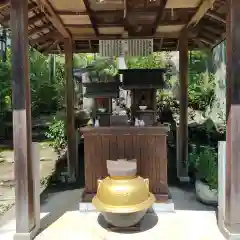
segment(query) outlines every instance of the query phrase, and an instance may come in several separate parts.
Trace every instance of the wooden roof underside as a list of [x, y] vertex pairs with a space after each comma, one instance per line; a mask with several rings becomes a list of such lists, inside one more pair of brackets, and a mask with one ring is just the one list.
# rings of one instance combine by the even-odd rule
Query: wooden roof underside
[[[64, 52], [63, 43], [63, 38], [72, 38], [75, 52], [98, 52], [98, 39], [117, 39], [126, 37], [125, 33], [127, 32], [129, 38], [154, 38], [154, 51], [167, 50], [178, 50], [178, 39], [180, 31], [185, 27], [189, 28], [189, 49], [206, 48], [211, 48], [225, 38], [225, 32], [227, 4], [227, 0], [29, 0], [28, 24], [29, 34], [29, 42], [31, 46], [44, 53], [59, 53]], [[10, 5], [9, 0], [4, 0], [0, 2], [0, 24], [9, 28], [10, 12]]]

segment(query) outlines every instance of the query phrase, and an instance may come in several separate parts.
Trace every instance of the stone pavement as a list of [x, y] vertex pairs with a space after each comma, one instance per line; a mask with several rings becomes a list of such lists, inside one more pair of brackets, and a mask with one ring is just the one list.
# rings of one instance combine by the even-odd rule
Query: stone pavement
[[[41, 225], [41, 233], [34, 239], [39, 240], [50, 240], [54, 239], [63, 240], [68, 239], [75, 240], [118, 240], [122, 239], [127, 240], [157, 240], [161, 239], [166, 240], [223, 240], [225, 239], [220, 232], [217, 225], [215, 211], [213, 208], [203, 205], [196, 201], [194, 192], [172, 187], [170, 189], [175, 207], [175, 212], [158, 212], [146, 215], [141, 224], [141, 230], [135, 233], [117, 232], [109, 231], [104, 220], [100, 217], [98, 213], [94, 211], [90, 212], [79, 211], [79, 203], [81, 200], [83, 189], [77, 189], [57, 192], [50, 194], [41, 207], [41, 214], [42, 218]], [[15, 230], [15, 221], [13, 220], [4, 225], [0, 230], [0, 239], [11, 240]]]
[[140, 231], [138, 232], [114, 232], [107, 229], [107, 226], [103, 219], [98, 217], [99, 213], [94, 212], [86, 213], [81, 213], [78, 211], [71, 211], [67, 212], [59, 219], [48, 228], [35, 238], [37, 240], [48, 240], [52, 239], [65, 240], [65, 239], [78, 240], [82, 239], [87, 240], [118, 240], [122, 239], [129, 240], [148, 240], [146, 239], [157, 240], [161, 239], [168, 240], [224, 240], [224, 238], [219, 231], [217, 226], [215, 213], [210, 211], [196, 211], [178, 210], [174, 213], [167, 213], [147, 214], [141, 222]]
[[[3, 149], [0, 153], [0, 221], [2, 215], [9, 209], [13, 206], [15, 202], [14, 183], [14, 157], [13, 150]], [[40, 178], [41, 184], [44, 190], [45, 180], [51, 175], [55, 167], [56, 162], [58, 158], [57, 154], [49, 144], [45, 142], [39, 144], [40, 170]]]

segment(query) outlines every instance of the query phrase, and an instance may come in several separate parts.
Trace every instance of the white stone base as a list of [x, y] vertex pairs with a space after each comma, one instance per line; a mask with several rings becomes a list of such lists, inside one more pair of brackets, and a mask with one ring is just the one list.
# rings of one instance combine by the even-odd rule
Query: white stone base
[[[153, 213], [153, 212], [157, 213], [166, 212], [174, 212], [174, 204], [172, 200], [167, 201], [169, 202], [163, 203], [154, 203], [152, 207], [148, 211], [148, 213]], [[98, 212], [95, 207], [94, 207], [92, 203], [79, 203], [79, 211], [82, 212]]]
[[219, 214], [218, 217], [219, 218], [218, 223], [219, 229], [223, 235], [227, 240], [240, 240], [240, 234], [232, 233], [229, 231], [225, 225], [223, 218], [224, 219], [222, 214]]
[[34, 228], [30, 233], [15, 233], [13, 239], [16, 240], [32, 240], [36, 237], [37, 233], [38, 235], [39, 227]]
[[220, 226], [222, 227], [219, 226], [221, 232], [226, 239], [229, 240], [240, 240], [240, 234], [232, 233], [230, 233], [228, 229], [224, 226]]

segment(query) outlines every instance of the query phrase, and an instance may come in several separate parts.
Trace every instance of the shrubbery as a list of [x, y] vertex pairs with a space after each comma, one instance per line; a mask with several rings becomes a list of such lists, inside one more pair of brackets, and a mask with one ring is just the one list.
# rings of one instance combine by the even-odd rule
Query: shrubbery
[[194, 147], [192, 151], [190, 152], [189, 157], [189, 167], [191, 171], [195, 171], [196, 177], [198, 179], [204, 182], [212, 189], [217, 189], [218, 187], [218, 157], [216, 149], [208, 147], [209, 146], [200, 146], [198, 147]]
[[55, 117], [54, 118], [52, 122], [49, 126], [48, 130], [45, 134], [47, 138], [51, 141], [50, 145], [59, 153], [60, 153], [62, 149], [66, 146], [66, 137], [65, 126], [64, 121]]
[[[64, 64], [64, 58], [61, 56], [57, 56], [54, 79], [50, 80], [50, 69], [49, 58], [30, 48], [29, 54], [30, 64], [31, 96], [32, 106], [32, 114], [34, 117], [43, 114], [53, 114], [57, 111], [63, 108], [65, 95]], [[213, 74], [206, 72], [205, 68], [208, 57], [206, 54], [199, 52], [193, 52], [191, 55], [191, 59], [189, 67], [189, 84], [188, 88], [189, 106], [194, 109], [205, 111], [214, 97], [214, 91], [215, 83]], [[170, 67], [170, 72], [167, 77], [167, 84], [169, 88], [158, 93], [157, 100], [160, 111], [166, 106], [169, 108], [173, 107], [177, 108], [176, 101], [176, 97], [173, 91], [174, 88], [179, 89], [179, 79], [177, 74], [176, 76], [176, 67], [172, 66], [169, 53], [155, 53], [147, 57], [142, 57], [126, 58], [127, 62], [129, 68], [149, 68]], [[0, 62], [0, 123], [8, 111], [11, 111], [11, 58], [8, 56], [8, 62], [4, 63]], [[107, 60], [95, 55], [79, 54], [81, 55], [75, 55], [74, 62], [74, 67], [80, 67], [83, 65], [92, 64], [100, 72], [110, 73], [114, 75], [116, 72], [116, 59]], [[47, 134], [50, 139], [58, 138], [56, 128], [59, 129], [64, 126], [63, 122], [55, 119], [52, 124], [52, 127], [48, 130], [52, 133]], [[57, 139], [56, 142], [62, 146], [62, 140]], [[63, 137], [63, 131], [61, 131], [60, 136]]]

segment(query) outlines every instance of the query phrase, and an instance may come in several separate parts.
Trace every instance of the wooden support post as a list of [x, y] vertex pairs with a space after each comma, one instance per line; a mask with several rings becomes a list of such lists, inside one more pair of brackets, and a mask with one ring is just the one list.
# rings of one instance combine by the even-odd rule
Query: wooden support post
[[31, 239], [35, 236], [33, 232], [39, 219], [37, 220], [35, 204], [36, 199], [34, 181], [35, 178], [34, 173], [34, 168], [32, 160], [32, 138], [31, 115], [31, 105], [29, 72], [28, 49], [28, 0], [11, 0], [11, 18], [12, 40], [12, 92], [13, 114], [13, 130], [14, 152], [15, 184], [16, 220], [16, 233], [14, 239]]
[[225, 191], [226, 196], [225, 203], [226, 201], [225, 212], [225, 226], [231, 239], [240, 239], [240, 168], [240, 150], [239, 146], [240, 142], [240, 83], [239, 79], [240, 73], [240, 47], [239, 43], [240, 39], [240, 14], [239, 16], [240, 8], [240, 2], [237, 0], [229, 0], [228, 3], [227, 37], [227, 78], [226, 87], [227, 92], [226, 96], [227, 106], [226, 116], [227, 120], [226, 153], [226, 193]]
[[72, 40], [70, 39], [65, 39], [64, 41], [65, 57], [65, 66], [66, 88], [66, 111], [67, 117], [66, 121], [67, 127], [67, 131], [68, 163], [68, 169], [69, 181], [72, 182], [76, 181], [76, 180], [78, 173], [78, 167], [77, 148], [75, 124], [74, 105], [74, 97], [73, 90], [74, 92], [73, 71], [73, 55]]
[[185, 27], [180, 34], [179, 45], [179, 69], [180, 73], [179, 77], [180, 81], [180, 124], [177, 130], [177, 173], [178, 177], [181, 182], [187, 182], [189, 181], [187, 164], [188, 156], [188, 100], [188, 31]]

